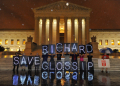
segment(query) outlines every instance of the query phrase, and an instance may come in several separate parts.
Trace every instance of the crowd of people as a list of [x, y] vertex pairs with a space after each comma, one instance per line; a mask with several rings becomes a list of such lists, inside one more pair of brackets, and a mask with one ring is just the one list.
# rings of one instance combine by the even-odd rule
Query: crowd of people
[[[31, 68], [34, 62], [34, 58], [35, 56], [40, 57], [44, 58], [43, 59], [43, 61], [47, 61], [48, 57], [52, 58], [50, 60], [50, 61], [54, 61], [54, 58], [56, 55], [57, 59], [57, 60], [61, 60], [62, 55], [64, 58], [65, 56], [65, 60], [63, 61], [70, 61], [70, 55], [72, 57], [71, 60], [71, 62], [78, 61], [77, 58], [79, 55], [80, 61], [84, 61], [85, 54], [79, 54], [75, 53], [69, 54], [71, 53], [67, 53], [63, 54], [65, 53], [57, 54], [52, 55], [54, 54], [45, 54], [44, 56], [44, 54], [41, 56], [37, 53], [34, 57], [31, 52], [29, 56], [24, 55], [26, 54], [24, 52], [22, 56], [19, 56], [18, 52], [16, 55], [19, 59], [21, 62], [21, 57], [22, 59], [23, 55], [27, 62], [28, 58], [26, 57], [29, 57], [29, 59], [33, 59], [30, 66], [28, 63], [28, 62], [25, 64], [20, 64], [22, 72], [23, 71], [27, 70], [26, 69], [27, 66], [29, 71], [30, 69], [31, 71]], [[88, 62], [90, 62], [91, 61], [92, 63], [92, 57], [93, 57], [90, 53], [86, 56], [88, 57]], [[16, 71], [17, 70], [18, 72], [19, 67], [19, 63], [18, 65], [14, 65], [13, 63], [14, 68], [13, 66], [13, 71], [15, 71], [15, 67], [17, 67]], [[39, 70], [39, 66], [41, 65], [35, 65], [35, 70]]]

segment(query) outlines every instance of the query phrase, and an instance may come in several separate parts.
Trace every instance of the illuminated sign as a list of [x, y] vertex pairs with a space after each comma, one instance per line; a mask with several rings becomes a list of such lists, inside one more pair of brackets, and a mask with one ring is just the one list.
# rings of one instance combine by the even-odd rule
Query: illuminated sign
[[73, 63], [72, 61], [72, 69], [73, 71], [77, 71], [78, 69], [78, 64], [75, 60]]
[[50, 61], [49, 64], [49, 69], [50, 71], [54, 71], [55, 69], [55, 61]]
[[87, 69], [89, 71], [90, 71], [94, 70], [94, 66], [93, 62], [87, 62], [87, 66], [88, 64]]
[[42, 45], [42, 54], [44, 55], [48, 54], [48, 45]]
[[69, 61], [65, 61], [64, 64], [64, 70], [66, 71], [70, 71], [71, 67], [71, 62]]
[[86, 71], [86, 62], [84, 61], [80, 61], [80, 71]]
[[85, 45], [79, 45], [79, 53], [81, 54], [85, 54]]
[[63, 44], [61, 43], [57, 43], [56, 46], [56, 50], [59, 54], [60, 53], [63, 51]]
[[86, 47], [87, 54], [88, 53], [93, 53], [93, 48], [91, 44], [87, 44]]
[[13, 56], [13, 65], [19, 65], [19, 57], [15, 56]]
[[70, 52], [70, 43], [64, 43], [64, 52]]
[[29, 56], [28, 59], [28, 65], [32, 65], [34, 60], [33, 61], [33, 56]]
[[40, 65], [40, 57], [39, 56], [35, 56], [34, 58], [34, 62], [35, 66]]
[[55, 54], [55, 45], [54, 44], [50, 44], [49, 47], [49, 54]]
[[43, 71], [48, 70], [48, 62], [47, 61], [43, 61], [42, 64], [42, 70], [45, 70]]
[[26, 57], [25, 56], [21, 56], [20, 59], [20, 65], [27, 65]]
[[56, 71], [62, 71], [63, 66], [62, 61], [56, 61]]
[[71, 43], [71, 50], [74, 54], [75, 53], [78, 51], [78, 44], [76, 43]]

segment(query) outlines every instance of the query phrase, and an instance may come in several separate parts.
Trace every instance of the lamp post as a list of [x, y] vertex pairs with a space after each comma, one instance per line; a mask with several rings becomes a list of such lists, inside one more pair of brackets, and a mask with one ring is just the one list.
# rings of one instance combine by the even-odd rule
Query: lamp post
[[19, 47], [19, 53], [20, 51], [20, 45]]
[[19, 45], [19, 49], [18, 53], [21, 54], [20, 51], [21, 53], [20, 48], [20, 47]]

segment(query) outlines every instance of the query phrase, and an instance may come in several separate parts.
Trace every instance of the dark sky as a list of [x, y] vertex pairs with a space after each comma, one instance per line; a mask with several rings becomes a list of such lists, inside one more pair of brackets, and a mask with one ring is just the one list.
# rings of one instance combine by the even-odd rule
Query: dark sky
[[[34, 14], [32, 10], [34, 8], [43, 6], [61, 0], [0, 0], [0, 29], [34, 29]], [[79, 5], [87, 7], [92, 9], [90, 20], [90, 29], [120, 29], [120, 0], [66, 0], [66, 1]]]

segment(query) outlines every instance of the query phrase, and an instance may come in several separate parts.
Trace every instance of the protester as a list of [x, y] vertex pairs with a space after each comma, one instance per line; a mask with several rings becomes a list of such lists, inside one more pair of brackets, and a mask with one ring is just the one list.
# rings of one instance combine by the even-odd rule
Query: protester
[[[102, 57], [103, 61], [105, 59], [109, 59], [109, 56], [105, 53]], [[106, 69], [106, 73], [109, 73], [107, 71], [107, 67]], [[103, 67], [102, 70], [101, 72], [103, 72]]]
[[54, 61], [55, 54], [49, 54], [50, 58], [51, 57], [50, 61]]
[[[17, 66], [17, 70], [18, 72], [19, 64], [13, 64], [14, 68], [13, 66], [13, 71], [15, 71], [15, 67]], [[18, 57], [18, 62], [20, 59], [19, 54], [17, 52], [15, 57]], [[13, 57], [13, 61], [14, 63], [14, 59]]]
[[57, 60], [61, 60], [61, 58], [62, 54], [60, 53], [58, 53], [57, 56]]
[[65, 55], [63, 51], [63, 56], [65, 57], [65, 61], [70, 61], [70, 55], [67, 51]]
[[72, 53], [74, 54], [70, 54], [70, 56], [72, 56], [71, 62], [72, 60], [72, 62], [77, 61], [77, 56], [78, 58], [79, 54]]
[[49, 55], [47, 54], [43, 54], [42, 57], [43, 57], [43, 61], [47, 61], [47, 59]]
[[88, 60], [88, 62], [92, 62], [92, 57], [93, 57], [90, 52], [88, 56], [87, 54]]
[[84, 61], [84, 58], [85, 54], [79, 54], [80, 60], [80, 61]]
[[28, 63], [28, 70], [31, 71], [31, 66], [32, 66], [34, 61], [33, 58], [32, 53], [30, 53], [30, 57], [29, 55], [27, 59]]
[[22, 72], [24, 70], [25, 72], [25, 68], [27, 65], [27, 55], [26, 57], [24, 52], [23, 54], [20, 58], [20, 64], [22, 68]]

